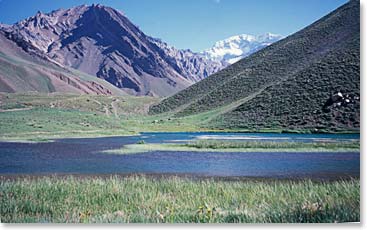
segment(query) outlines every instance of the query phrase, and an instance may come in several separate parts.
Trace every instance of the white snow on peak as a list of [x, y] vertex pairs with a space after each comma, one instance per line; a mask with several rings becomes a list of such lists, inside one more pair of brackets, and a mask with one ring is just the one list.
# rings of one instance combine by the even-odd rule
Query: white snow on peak
[[0, 28], [6, 28], [10, 27], [10, 25], [0, 23]]
[[201, 53], [207, 58], [214, 61], [219, 61], [227, 63], [232, 64], [247, 56], [248, 56], [257, 51], [283, 38], [283, 36], [281, 35], [269, 33], [264, 34], [255, 36], [253, 35], [244, 34], [233, 36], [223, 40], [216, 42], [213, 47], [202, 52]]

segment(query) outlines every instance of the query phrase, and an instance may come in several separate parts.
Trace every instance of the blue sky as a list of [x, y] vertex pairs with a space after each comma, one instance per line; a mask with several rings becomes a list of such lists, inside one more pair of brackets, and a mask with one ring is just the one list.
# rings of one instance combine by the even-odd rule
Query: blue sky
[[200, 51], [210, 47], [217, 41], [235, 35], [244, 33], [256, 35], [268, 32], [285, 35], [292, 34], [308, 25], [347, 2], [347, 0], [98, 0], [0, 0], [0, 22], [10, 24], [33, 15], [38, 11], [47, 12], [60, 8], [67, 8], [78, 5], [98, 3], [116, 8], [124, 12], [127, 17], [145, 33], [151, 36], [159, 38], [178, 48], [188, 48], [195, 51]]

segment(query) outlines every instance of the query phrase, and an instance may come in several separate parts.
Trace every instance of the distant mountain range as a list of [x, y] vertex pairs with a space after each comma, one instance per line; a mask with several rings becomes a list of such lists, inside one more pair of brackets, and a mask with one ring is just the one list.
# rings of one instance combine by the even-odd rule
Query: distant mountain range
[[133, 24], [120, 12], [114, 9], [100, 5], [88, 6], [84, 5], [68, 9], [60, 9], [47, 14], [39, 12], [34, 16], [10, 26], [2, 26], [1, 29], [5, 37], [22, 47], [26, 52], [43, 56], [66, 67], [70, 67], [105, 80], [131, 94], [136, 95], [167, 96], [175, 93], [199, 81], [223, 68], [222, 63], [209, 60], [199, 54], [186, 50], [178, 50], [159, 40], [146, 35]]
[[213, 47], [209, 49], [202, 52], [203, 55], [208, 59], [214, 61], [218, 61], [226, 63], [232, 64], [271, 44], [283, 38], [282, 35], [267, 33], [262, 35], [256, 36], [245, 34], [235, 36], [216, 42]]
[[[354, 130], [358, 131], [360, 126], [360, 3], [356, 0], [352, 0], [341, 7], [302, 30], [263, 49], [237, 62], [165, 100], [150, 108], [150, 113], [154, 114], [168, 112], [176, 117], [182, 117], [193, 115], [197, 118], [202, 118], [201, 122], [204, 127], [238, 130], [256, 130], [260, 129], [281, 130], [307, 130], [312, 132]], [[218, 43], [218, 47], [225, 47], [228, 42]], [[218, 54], [224, 55], [224, 51], [217, 51]], [[233, 60], [230, 55], [228, 60]]]
[[6, 28], [4, 27], [9, 27], [9, 25], [0, 23], [0, 28], [4, 28], [2, 27]]
[[[146, 35], [127, 18], [123, 13], [112, 8], [97, 4], [89, 6], [85, 5], [75, 7], [68, 9], [59, 9], [46, 14], [39, 12], [34, 16], [21, 21], [13, 25], [0, 24], [1, 39], [8, 39], [2, 43], [14, 48], [13, 43], [20, 47], [29, 55], [39, 58], [64, 68], [71, 68], [104, 80], [132, 95], [170, 96], [207, 77], [248, 55], [280, 39], [280, 35], [267, 34], [259, 36], [243, 35], [235, 36], [225, 40], [217, 42], [213, 48], [200, 53], [196, 53], [189, 50], [179, 50], [158, 39]], [[21, 87], [17, 86], [7, 90], [17, 92], [27, 88], [35, 88], [28, 85]], [[7, 84], [11, 86], [7, 75]], [[6, 53], [11, 56], [11, 51]], [[5, 82], [5, 76], [1, 80]], [[51, 91], [56, 87], [50, 87]]]
[[[75, 69], [104, 80], [132, 95], [169, 96], [201, 80], [248, 55], [280, 39], [280, 35], [267, 34], [259, 36], [243, 35], [235, 36], [225, 40], [217, 42], [213, 48], [200, 53], [196, 53], [189, 50], [179, 50], [158, 39], [146, 35], [133, 24], [121, 12], [109, 7], [98, 5], [83, 5], [68, 9], [60, 9], [46, 14], [39, 12], [34, 16], [21, 21], [13, 25], [0, 24], [0, 29], [2, 34], [1, 39], [7, 39], [20, 47], [31, 56], [36, 56], [60, 66]], [[20, 87], [15, 87], [10, 91], [19, 91]], [[3, 45], [11, 43], [3, 41]], [[27, 85], [20, 88], [29, 88]]]

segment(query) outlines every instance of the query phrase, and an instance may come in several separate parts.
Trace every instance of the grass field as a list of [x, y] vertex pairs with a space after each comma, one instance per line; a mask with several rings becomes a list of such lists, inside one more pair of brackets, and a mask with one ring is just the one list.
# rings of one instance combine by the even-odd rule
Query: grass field
[[360, 185], [359, 180], [338, 181], [331, 182], [293, 181], [215, 181], [211, 179], [193, 180], [182, 178], [173, 177], [162, 179], [135, 176], [123, 178], [115, 176], [108, 178], [89, 178], [79, 179], [71, 177], [59, 178], [19, 179], [15, 181], [0, 180], [1, 219], [3, 223], [47, 222], [78, 223], [115, 223], [119, 222], [160, 223], [223, 223], [242, 222], [246, 223], [329, 222], [353, 222], [360, 221]]
[[117, 154], [131, 154], [154, 151], [182, 151], [205, 152], [360, 152], [360, 146], [359, 142], [339, 142], [335, 143], [331, 142], [309, 143], [297, 142], [293, 142], [249, 141], [243, 142], [212, 140], [198, 140], [196, 141], [192, 141], [188, 143], [179, 144], [163, 143], [165, 144], [140, 143], [125, 145], [122, 149], [109, 150], [105, 151], [106, 153]]
[[201, 127], [198, 119], [178, 119], [170, 118], [169, 114], [164, 115], [150, 116], [147, 115], [149, 106], [159, 101], [159, 99], [150, 97], [114, 96], [108, 96], [44, 94], [35, 93], [19, 94], [10, 94], [0, 93], [0, 140], [30, 140], [60, 138], [71, 137], [93, 137], [117, 135], [134, 135], [144, 131], [208, 131], [209, 129]]
[[32, 141], [71, 137], [93, 137], [123, 135], [135, 135], [140, 132], [181, 131], [224, 131], [206, 128], [205, 124], [210, 116], [206, 114], [195, 116], [191, 116], [184, 118], [174, 118], [171, 114], [155, 115], [151, 116], [147, 114], [150, 105], [159, 101], [160, 99], [150, 97], [116, 96], [104, 96], [61, 94], [44, 94], [38, 93], [12, 94], [0, 93], [0, 140], [23, 140]]
[[[212, 111], [184, 117], [177, 117], [172, 113], [167, 113], [156, 115], [148, 115], [149, 106], [158, 102], [161, 99], [149, 97], [117, 96], [103, 96], [60, 94], [42, 94], [38, 93], [12, 94], [0, 93], [0, 140], [29, 140], [61, 138], [72, 137], [93, 137], [123, 135], [135, 135], [141, 132], [180, 132], [184, 131], [191, 132], [207, 131], [218, 132], [299, 132], [303, 133], [311, 132], [311, 130], [290, 130], [269, 128], [259, 129], [216, 129], [209, 126], [210, 122], [217, 116], [219, 111]], [[230, 104], [228, 109], [232, 108]], [[347, 129], [342, 132], [348, 132]]]

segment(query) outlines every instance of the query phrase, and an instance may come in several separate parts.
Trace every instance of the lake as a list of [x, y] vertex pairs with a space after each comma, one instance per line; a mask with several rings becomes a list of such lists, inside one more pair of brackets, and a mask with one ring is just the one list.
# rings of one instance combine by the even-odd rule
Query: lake
[[101, 151], [120, 148], [126, 144], [132, 144], [142, 140], [148, 143], [164, 143], [185, 142], [197, 139], [215, 139], [243, 141], [284, 141], [307, 142], [327, 141], [331, 142], [360, 140], [359, 134], [286, 134], [264, 133], [201, 133], [143, 133], [139, 136], [92, 138], [58, 139], [53, 142], [41, 143], [0, 142], [0, 175], [14, 175], [29, 174], [33, 175], [54, 174], [133, 174], [137, 173], [152, 174], [169, 174], [203, 176], [234, 177], [285, 178], [323, 178], [327, 179], [353, 177], [359, 177], [360, 171], [360, 152], [324, 152], [288, 153], [282, 152], [266, 153], [248, 152], [244, 153], [238, 152], [175, 152], [159, 151], [129, 155], [122, 155], [106, 154]]

